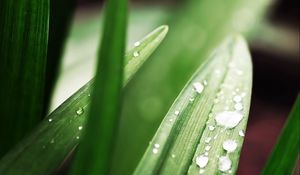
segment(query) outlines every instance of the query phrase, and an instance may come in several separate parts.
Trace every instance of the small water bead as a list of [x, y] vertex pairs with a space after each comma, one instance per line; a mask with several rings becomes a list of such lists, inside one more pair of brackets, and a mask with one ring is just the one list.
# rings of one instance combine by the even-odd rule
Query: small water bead
[[206, 151], [209, 151], [211, 148], [211, 146], [207, 145], [205, 148]]
[[245, 97], [246, 95], [246, 93], [244, 92], [240, 94], [242, 95], [240, 96]]
[[243, 117], [244, 116], [240, 113], [236, 111], [225, 111], [223, 112], [217, 113], [215, 119], [215, 120], [217, 123], [217, 124], [226, 128], [233, 128], [237, 126]]
[[208, 156], [208, 152], [205, 152], [204, 155], [207, 156]]
[[140, 42], [135, 42], [134, 45], [136, 47], [140, 45]]
[[195, 100], [192, 96], [189, 100], [191, 102], [193, 102]]
[[173, 119], [169, 119], [170, 122], [173, 122]]
[[202, 93], [203, 89], [204, 91], [204, 85], [203, 87], [202, 83], [198, 82], [194, 82], [196, 83], [193, 83], [193, 87], [195, 91], [199, 94]]
[[233, 97], [233, 101], [237, 103], [241, 102], [242, 101], [242, 97], [238, 95], [237, 95]]
[[207, 156], [201, 155], [197, 157], [196, 160], [196, 164], [201, 168], [207, 167], [205, 166], [207, 165], [209, 160]]
[[211, 141], [211, 137], [207, 137], [205, 140], [205, 143], [209, 143]]
[[239, 136], [244, 137], [245, 135], [244, 131], [242, 130], [239, 131]]
[[80, 126], [79, 125], [78, 130], [82, 130], [83, 128], [84, 127]]
[[211, 132], [212, 131], [216, 128], [214, 126], [210, 125], [209, 124], [208, 128]]
[[229, 170], [228, 173], [232, 173], [232, 170]]
[[235, 110], [240, 111], [244, 108], [243, 107], [242, 103], [238, 103], [234, 105]]
[[159, 148], [160, 146], [160, 145], [156, 143], [157, 144], [154, 144], [155, 149], [156, 148]]
[[224, 141], [223, 144], [223, 149], [227, 151], [228, 152], [234, 152], [236, 150], [237, 146], [237, 144], [235, 140], [229, 140], [231, 139]]
[[221, 156], [220, 158], [219, 156], [219, 161], [218, 166], [220, 167], [218, 167], [220, 171], [224, 172], [228, 171], [231, 167], [232, 163], [228, 156]]
[[205, 80], [204, 79], [203, 83], [206, 87], [208, 84], [209, 83]]
[[178, 116], [180, 112], [177, 110], [173, 113], [177, 116], [177, 114]]
[[77, 136], [76, 135], [76, 139], [79, 139], [81, 137]]
[[51, 118], [49, 118], [48, 121], [51, 122], [54, 120]]
[[171, 157], [174, 158], [176, 157], [175, 154], [172, 154]]
[[84, 113], [84, 109], [81, 107], [77, 109], [76, 112], [77, 115], [82, 115]]
[[158, 152], [158, 149], [157, 148], [153, 148], [152, 152], [155, 154], [159, 153]]
[[199, 172], [199, 174], [204, 174], [205, 170], [204, 169], [200, 169]]
[[138, 57], [140, 55], [139, 52], [135, 51], [133, 54], [134, 57]]

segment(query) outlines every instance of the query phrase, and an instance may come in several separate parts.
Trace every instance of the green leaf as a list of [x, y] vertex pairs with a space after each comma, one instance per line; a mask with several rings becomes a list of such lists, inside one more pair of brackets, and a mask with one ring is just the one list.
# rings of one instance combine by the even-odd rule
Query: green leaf
[[0, 4], [0, 80], [1, 84], [0, 89], [0, 109], [1, 113], [0, 122], [0, 138], [1, 142], [0, 153], [0, 157], [19, 141], [23, 136], [33, 129], [42, 118], [44, 80], [45, 76], [45, 66], [47, 54], [48, 29], [49, 13], [49, 0], [21, 0], [17, 1], [5, 0], [1, 0]]
[[50, 0], [50, 8], [51, 14], [50, 12], [49, 29], [49, 40], [47, 57], [46, 72], [45, 90], [44, 109], [44, 113], [47, 113], [51, 99], [53, 89], [55, 85], [59, 72], [60, 64], [64, 48], [65, 42], [67, 38], [70, 27], [72, 17], [75, 11], [76, 4], [76, 0]]
[[[81, 133], [80, 126], [83, 126], [87, 118], [87, 111], [90, 105], [90, 93], [93, 86], [93, 80], [92, 80], [80, 89], [47, 117], [35, 130], [34, 132], [21, 142], [0, 161], [0, 174], [3, 175], [45, 175], [52, 174], [59, 166], [66, 157], [78, 144]], [[161, 26], [145, 37], [144, 39], [140, 41], [140, 45], [134, 48], [126, 54], [125, 59], [127, 63], [124, 69], [124, 77], [123, 86], [125, 86], [134, 74], [142, 65], [146, 61], [150, 54], [154, 51], [164, 38], [168, 30], [168, 26]], [[136, 57], [132, 57], [134, 52], [139, 52], [140, 56]]]
[[299, 94], [294, 105], [285, 124], [284, 128], [282, 131], [281, 135], [278, 140], [271, 155], [270, 156], [268, 161], [263, 170], [262, 175], [268, 175], [272, 174], [273, 175], [292, 174], [297, 159], [299, 155], [300, 143], [299, 133], [300, 113], [300, 96]]
[[172, 17], [167, 24], [172, 28], [164, 43], [153, 55], [150, 62], [143, 68], [126, 89], [123, 106], [120, 128], [118, 135], [116, 152], [114, 155], [114, 165], [112, 169], [112, 174], [125, 175], [133, 174], [132, 173], [137, 165], [155, 132], [172, 103], [190, 77], [200, 65], [204, 63], [208, 55], [227, 35], [237, 31], [247, 35], [259, 23], [262, 16], [265, 12], [271, 1], [272, 0], [249, 0], [245, 1], [235, 0], [224, 1], [214, 0], [192, 0], [184, 2], [178, 6], [179, 12], [174, 9]]
[[[252, 65], [250, 55], [246, 44], [243, 38], [239, 36], [235, 36], [227, 39], [214, 53], [209, 59], [207, 63], [202, 65], [193, 77], [181, 92], [164, 118], [160, 126], [147, 149], [134, 174], [141, 174], [145, 175], [149, 174], [199, 174], [199, 167], [196, 163], [200, 156], [208, 161], [207, 165], [200, 168], [206, 174], [216, 174], [221, 173], [218, 166], [220, 157], [223, 156], [231, 160], [232, 164], [229, 168], [232, 173], [236, 171], [243, 140], [243, 136], [247, 121], [250, 103], [252, 80]], [[231, 152], [226, 152], [223, 148], [223, 144], [230, 140], [237, 144], [237, 148]]]
[[[114, 136], [118, 127], [120, 110], [121, 110], [121, 93], [123, 77], [123, 68], [126, 37], [127, 25], [127, 0], [108, 0], [106, 10], [104, 22], [104, 27], [100, 49], [94, 87], [91, 99], [91, 104], [88, 119], [83, 131], [83, 138], [80, 144], [78, 152], [76, 153], [74, 162], [73, 162], [70, 174], [75, 175], [90, 174], [88, 175], [108, 174], [111, 160], [111, 153], [113, 150], [115, 140]], [[139, 56], [138, 51], [133, 56]]]

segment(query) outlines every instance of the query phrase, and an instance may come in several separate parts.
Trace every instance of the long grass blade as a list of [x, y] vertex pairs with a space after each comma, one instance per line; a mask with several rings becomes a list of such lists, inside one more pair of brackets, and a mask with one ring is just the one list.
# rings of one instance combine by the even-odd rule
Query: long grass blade
[[[121, 109], [121, 92], [123, 77], [123, 68], [126, 37], [127, 25], [127, 0], [108, 0], [106, 5], [106, 10], [104, 22], [104, 28], [99, 55], [94, 87], [91, 99], [91, 104], [88, 119], [85, 127], [83, 130], [83, 138], [81, 142], [73, 164], [71, 170], [70, 174], [75, 175], [90, 174], [88, 175], [108, 174], [111, 161], [111, 153], [113, 149], [115, 141], [114, 137], [118, 126], [119, 117]], [[138, 56], [140, 54], [134, 54], [134, 56]]]
[[117, 152], [114, 155], [114, 167], [112, 168], [113, 174], [126, 175], [132, 174], [160, 123], [174, 100], [190, 77], [195, 71], [205, 60], [210, 52], [229, 34], [235, 31], [248, 35], [260, 20], [272, 0], [248, 0], [244, 1], [234, 0], [225, 1], [213, 0], [191, 0], [179, 6], [180, 12], [173, 10], [174, 14], [168, 23], [172, 29], [169, 34], [164, 43], [153, 56], [150, 62], [141, 71], [139, 75], [135, 77], [133, 82], [128, 86], [126, 95], [124, 97], [124, 106], [120, 124], [122, 129], [118, 134]]
[[[238, 36], [234, 36], [226, 40], [214, 53], [210, 58], [207, 63], [200, 67], [200, 68], [179, 95], [166, 115], [146, 151], [135, 172], [136, 175], [169, 174], [175, 175], [186, 174], [199, 174], [199, 171], [206, 174], [231, 173], [236, 172], [240, 152], [243, 141], [243, 136], [246, 126], [250, 102], [252, 79], [252, 65], [247, 45], [242, 37]], [[226, 157], [231, 163], [229, 169], [222, 171], [218, 165], [221, 157]], [[224, 150], [223, 146], [229, 139], [236, 144], [234, 150], [228, 151]]]
[[[88, 111], [90, 104], [90, 94], [93, 87], [93, 80], [92, 80], [80, 89], [47, 117], [34, 131], [31, 135], [21, 142], [4, 157], [0, 161], [0, 174], [3, 175], [50, 175], [57, 169], [67, 155], [77, 146], [80, 139], [82, 130], [78, 129], [84, 125], [87, 118]], [[124, 77], [123, 86], [126, 86], [129, 81], [157, 47], [164, 38], [168, 30], [168, 26], [161, 26], [148, 35], [142, 40], [138, 42], [139, 44], [128, 52], [125, 57], [125, 61], [126, 65], [124, 69]], [[132, 56], [136, 51], [141, 55], [137, 57]]]
[[295, 169], [295, 164], [300, 152], [300, 138], [299, 136], [300, 130], [299, 126], [300, 122], [300, 96], [299, 94], [294, 105], [290, 113], [283, 130], [282, 131], [281, 135], [278, 140], [271, 155], [270, 156], [268, 161], [263, 170], [262, 175], [268, 175], [272, 174], [273, 175], [292, 174], [294, 167]]
[[0, 122], [0, 157], [19, 141], [23, 136], [33, 129], [42, 118], [42, 115], [45, 71], [47, 52], [48, 32], [49, 10], [49, 0], [21, 0], [17, 1], [7, 0], [1, 0], [0, 4], [0, 80], [1, 84], [0, 89], [0, 109], [1, 113]]

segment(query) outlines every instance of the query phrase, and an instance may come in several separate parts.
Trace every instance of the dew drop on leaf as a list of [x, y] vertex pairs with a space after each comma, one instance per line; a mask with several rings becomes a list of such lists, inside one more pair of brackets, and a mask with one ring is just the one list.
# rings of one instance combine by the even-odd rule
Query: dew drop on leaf
[[140, 45], [140, 44], [139, 40], [138, 42], [135, 42], [134, 45], [136, 47]]
[[155, 154], [159, 153], [158, 152], [158, 149], [156, 148], [155, 148], [151, 151]]
[[228, 171], [231, 167], [232, 162], [231, 161], [228, 156], [222, 156], [220, 157], [219, 158], [219, 162], [218, 167], [220, 171], [224, 172]]
[[244, 116], [240, 113], [236, 111], [224, 111], [216, 114], [215, 121], [216, 121], [218, 125], [223, 126], [226, 128], [233, 128], [237, 126], [243, 117]]
[[79, 125], [78, 130], [82, 130], [83, 128], [84, 127], [80, 126]]
[[49, 118], [48, 121], [51, 122], [54, 120], [51, 118]]
[[212, 131], [216, 128], [214, 126], [210, 125], [209, 124], [208, 128], [211, 132]]
[[174, 113], [175, 115], [179, 115], [179, 111], [177, 109]]
[[204, 174], [205, 170], [204, 169], [200, 169], [199, 172], [199, 174]]
[[209, 143], [211, 141], [211, 137], [207, 137], [205, 140], [205, 143]]
[[196, 158], [196, 163], [200, 168], [204, 168], [207, 164], [209, 159], [208, 158], [208, 157], [204, 155], [201, 155]]
[[134, 57], [138, 57], [140, 55], [139, 52], [135, 51], [133, 54]]
[[242, 103], [236, 103], [234, 106], [235, 110], [240, 111], [244, 108], [243, 107]]
[[156, 148], [159, 148], [160, 146], [160, 145], [156, 143], [157, 144], [154, 144], [155, 149]]
[[79, 107], [76, 111], [77, 116], [78, 115], [82, 115], [84, 113], [84, 109], [81, 107]]
[[241, 102], [242, 98], [241, 96], [237, 95], [233, 97], [233, 101], [237, 103]]
[[204, 85], [203, 87], [202, 83], [198, 82], [194, 82], [196, 83], [193, 83], [193, 87], [195, 91], [199, 94], [202, 93], [203, 89], [204, 91]]
[[245, 136], [245, 134], [243, 130], [240, 130], [239, 133], [240, 136], [243, 137]]
[[235, 140], [227, 140], [223, 142], [223, 149], [227, 151], [228, 152], [234, 152], [236, 150], [237, 146], [237, 144]]
[[207, 145], [205, 148], [206, 151], [209, 151], [211, 148], [211, 146]]

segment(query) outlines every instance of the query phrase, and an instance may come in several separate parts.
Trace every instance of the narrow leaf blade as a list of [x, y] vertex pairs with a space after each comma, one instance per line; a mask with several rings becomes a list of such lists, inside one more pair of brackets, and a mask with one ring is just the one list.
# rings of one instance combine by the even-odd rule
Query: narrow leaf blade
[[[243, 139], [239, 134], [239, 130], [245, 130], [249, 108], [250, 100], [252, 77], [252, 66], [248, 49], [243, 38], [238, 36], [226, 40], [221, 47], [216, 50], [207, 63], [201, 67], [185, 87], [175, 101], [165, 117], [137, 168], [134, 174], [199, 174], [199, 169], [194, 162], [199, 155], [207, 153], [207, 158], [209, 162], [204, 170], [206, 174], [215, 174], [219, 172], [218, 169], [217, 156], [221, 156], [225, 154], [222, 147], [223, 141], [230, 138], [236, 140], [239, 146], [236, 151], [230, 154], [230, 158], [234, 165], [230, 166], [233, 173], [237, 168], [239, 154]], [[230, 129], [221, 125], [216, 122], [216, 116], [221, 113], [226, 111], [243, 116], [236, 126]], [[235, 109], [235, 104], [232, 98], [239, 94], [247, 94], [238, 105], [242, 105], [243, 109], [239, 110]], [[207, 145], [206, 142], [207, 138], [211, 138], [209, 150], [205, 150]]]
[[288, 174], [292, 174], [297, 159], [299, 155], [300, 149], [299, 127], [300, 121], [300, 96], [299, 94], [294, 105], [290, 113], [283, 130], [282, 131], [281, 135], [278, 140], [271, 155], [270, 156], [268, 161], [263, 170], [262, 175], [268, 175], [270, 174], [275, 175]]
[[[34, 131], [31, 135], [22, 141], [12, 150], [0, 160], [0, 174], [7, 175], [16, 175], [20, 174], [25, 175], [42, 175], [40, 174], [48, 175], [53, 173], [59, 166], [66, 157], [77, 145], [81, 136], [81, 131], [79, 127], [84, 125], [88, 113], [87, 111], [90, 105], [90, 94], [93, 87], [93, 79], [90, 82], [86, 84], [47, 117]], [[125, 86], [134, 74], [149, 57], [149, 56], [163, 40], [168, 30], [168, 26], [162, 26], [155, 30], [139, 42], [140, 46], [135, 47], [126, 54], [127, 63], [124, 70], [124, 77], [125, 75], [123, 86]], [[139, 57], [133, 57], [133, 52], [137, 52], [141, 53]]]

